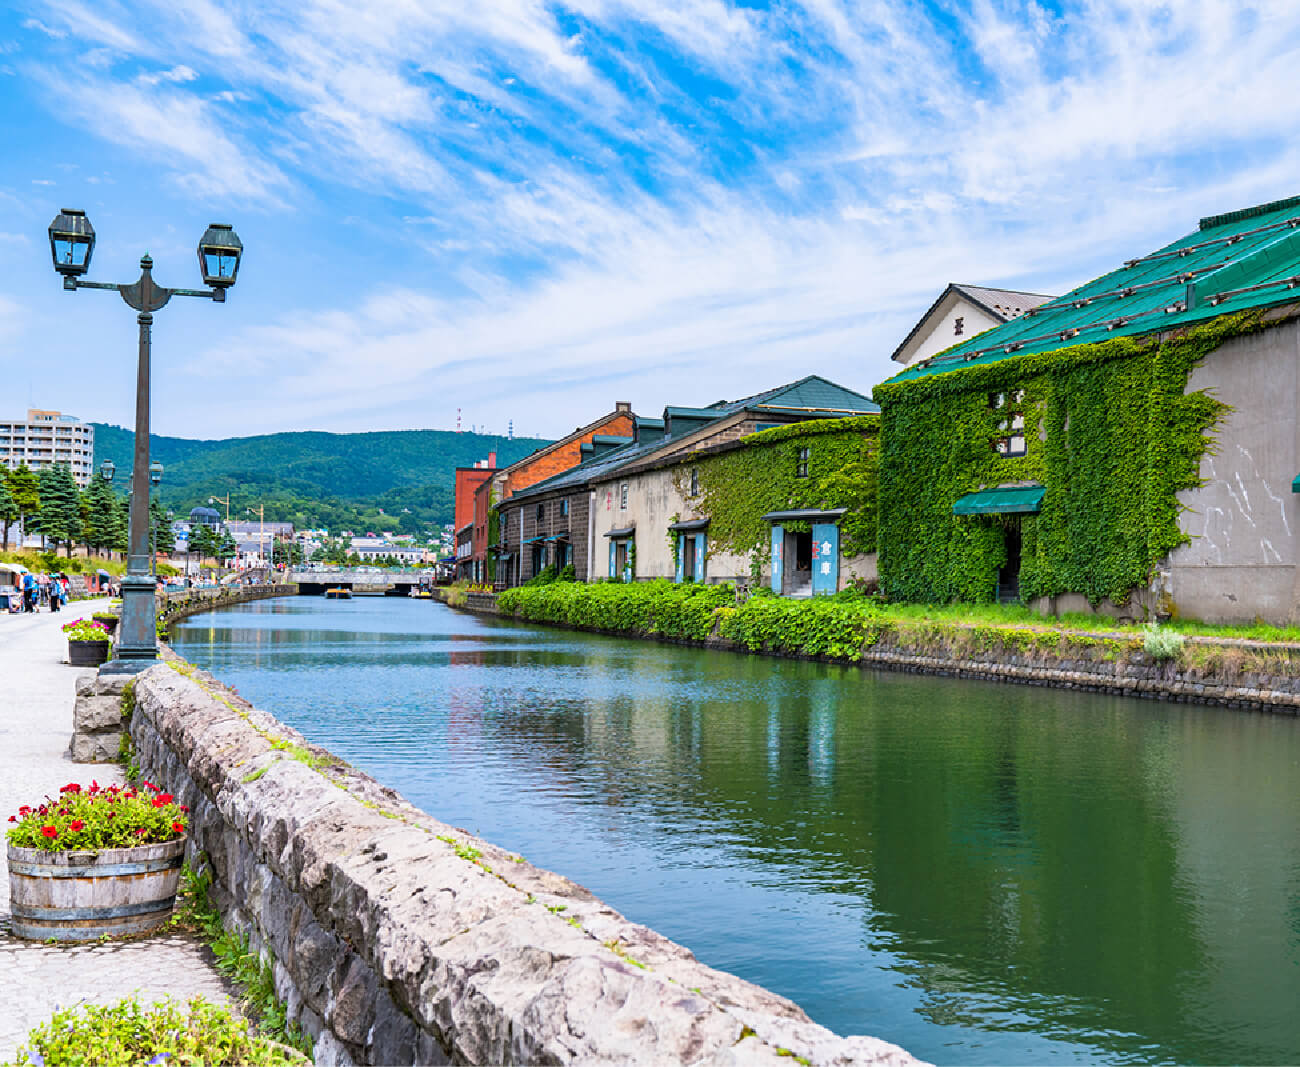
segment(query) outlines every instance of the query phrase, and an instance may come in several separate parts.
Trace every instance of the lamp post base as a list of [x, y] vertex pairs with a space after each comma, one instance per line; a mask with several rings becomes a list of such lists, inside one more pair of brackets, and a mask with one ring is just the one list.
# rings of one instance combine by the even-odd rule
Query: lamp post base
[[148, 658], [125, 658], [115, 657], [101, 665], [98, 672], [101, 677], [118, 675], [133, 676], [156, 665], [161, 662], [155, 655]]

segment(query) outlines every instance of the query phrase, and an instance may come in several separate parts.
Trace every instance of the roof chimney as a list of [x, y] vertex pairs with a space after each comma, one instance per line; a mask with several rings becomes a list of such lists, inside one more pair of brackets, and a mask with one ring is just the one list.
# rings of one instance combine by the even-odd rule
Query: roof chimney
[[632, 409], [631, 402], [620, 401], [616, 402], [615, 409], [616, 412], [625, 412], [630, 413]]
[[486, 466], [490, 469], [495, 469], [496, 465], [496, 459], [497, 455], [495, 451], [490, 451]]

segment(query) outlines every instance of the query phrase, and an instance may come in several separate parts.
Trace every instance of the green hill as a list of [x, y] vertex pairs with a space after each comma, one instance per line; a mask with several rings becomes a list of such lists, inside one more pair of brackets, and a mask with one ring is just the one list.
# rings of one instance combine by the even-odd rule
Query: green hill
[[[508, 465], [550, 442], [433, 429], [342, 434], [308, 431], [206, 441], [151, 435], [151, 457], [166, 468], [159, 492], [163, 505], [180, 516], [212, 497], [231, 497], [230, 517], [247, 518], [246, 508], [265, 505], [266, 520], [291, 521], [300, 528], [371, 530], [382, 528], [417, 534], [452, 521], [454, 468], [472, 465], [495, 450], [499, 467]], [[124, 490], [132, 461], [133, 433], [120, 427], [96, 423], [95, 466], [108, 458], [117, 466], [117, 488]]]

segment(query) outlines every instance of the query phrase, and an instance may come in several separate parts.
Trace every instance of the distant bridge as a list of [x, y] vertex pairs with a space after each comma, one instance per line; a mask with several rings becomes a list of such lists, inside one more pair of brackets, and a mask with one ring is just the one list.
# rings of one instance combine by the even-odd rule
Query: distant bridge
[[323, 595], [328, 588], [347, 588], [357, 595], [405, 596], [422, 586], [433, 586], [434, 572], [433, 568], [414, 570], [388, 570], [376, 568], [360, 568], [323, 570], [298, 568], [288, 572], [287, 580], [297, 584], [300, 595]]

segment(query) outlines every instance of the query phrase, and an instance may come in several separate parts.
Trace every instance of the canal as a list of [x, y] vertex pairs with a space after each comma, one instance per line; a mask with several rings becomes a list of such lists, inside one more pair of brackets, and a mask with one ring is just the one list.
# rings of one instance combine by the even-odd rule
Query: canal
[[311, 738], [440, 817], [582, 883], [626, 915], [690, 947], [701, 960], [788, 996], [836, 1032], [878, 1035], [935, 1064], [1114, 1063], [1300, 1063], [1300, 722], [1287, 717], [837, 667], [667, 646], [463, 615], [424, 600], [283, 598], [195, 616], [175, 626], [174, 648]]

